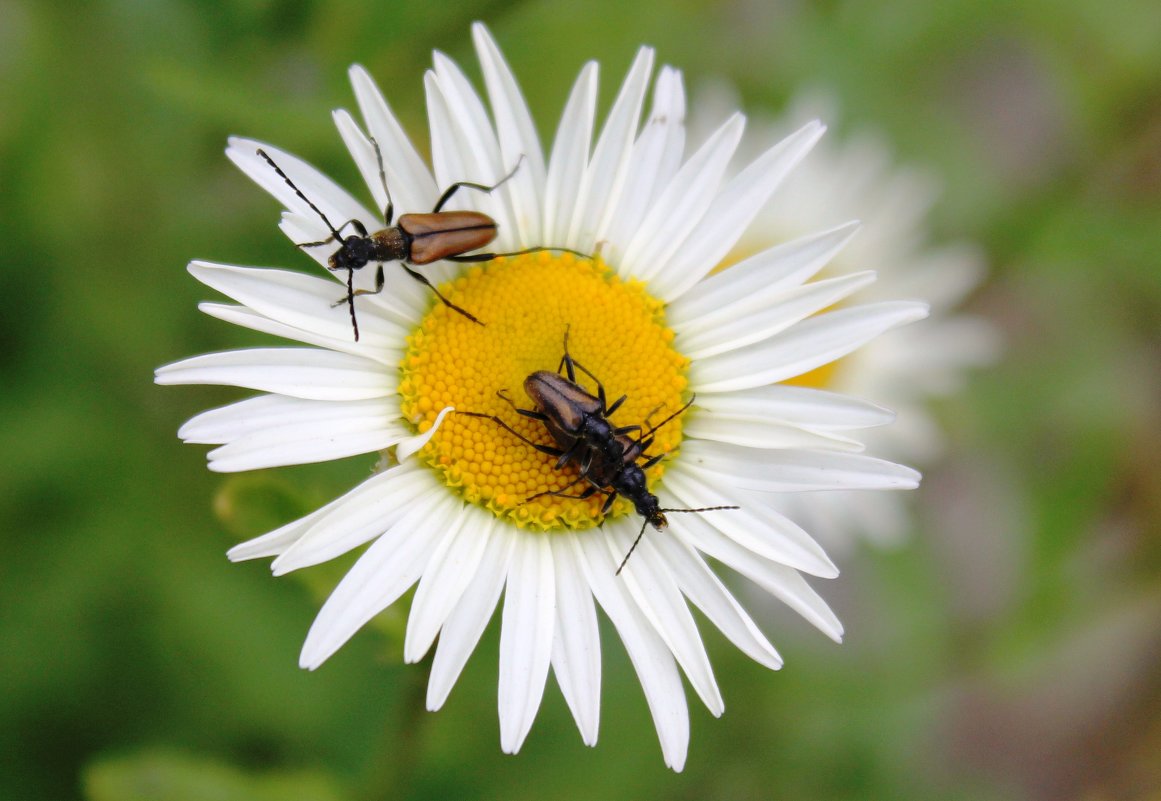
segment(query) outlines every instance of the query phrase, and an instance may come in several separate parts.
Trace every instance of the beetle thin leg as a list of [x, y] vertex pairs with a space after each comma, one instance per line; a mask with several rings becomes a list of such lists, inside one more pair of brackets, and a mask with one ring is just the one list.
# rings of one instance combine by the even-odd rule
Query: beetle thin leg
[[430, 281], [426, 276], [410, 268], [404, 263], [400, 261], [400, 264], [407, 273], [416, 280], [430, 288], [441, 302], [448, 307], [462, 315], [473, 322], [482, 326], [486, 324], [462, 308], [452, 303], [445, 297], [439, 291]]
[[[599, 492], [605, 491], [595, 486], [590, 486], [583, 492], [579, 494], [567, 494], [564, 490], [550, 491], [545, 491], [529, 497], [524, 502], [524, 504], [540, 497], [549, 496], [570, 499], [584, 500]], [[582, 476], [568, 485], [563, 489], [567, 489], [584, 479], [586, 477]], [[613, 492], [611, 497], [615, 497], [617, 493]]]
[[536, 443], [530, 440], [526, 437], [515, 430], [498, 416], [481, 413], [457, 410], [453, 413], [485, 419], [489, 419], [538, 451], [551, 456], [560, 456], [563, 452], [556, 448]]
[[[627, 399], [627, 395], [623, 395], [604, 411], [605, 417], [611, 416]], [[642, 427], [636, 426], [633, 428], [639, 429]]]
[[383, 212], [383, 216], [385, 227], [390, 227], [393, 219], [393, 203], [386, 178], [384, 163], [379, 145], [373, 137], [368, 137], [372, 144], [376, 155], [381, 183], [387, 197], [387, 204]]
[[513, 169], [496, 183], [490, 186], [466, 181], [457, 182], [448, 187], [441, 196], [433, 209], [431, 213], [439, 213], [444, 206], [460, 188], [471, 188], [486, 193], [490, 193], [512, 178], [519, 168], [524, 158], [522, 153]]
[[[584, 447], [584, 441], [577, 438], [569, 448], [560, 455], [555, 465], [556, 469], [560, 469], [577, 455], [578, 449]], [[582, 469], [582, 473], [587, 472], [587, 467]], [[591, 461], [591, 450], [587, 461]]]
[[355, 295], [372, 295], [381, 293], [385, 285], [384, 266], [380, 263], [376, 271], [376, 276], [375, 289], [371, 290], [367, 289], [359, 289], [354, 292]]
[[337, 240], [341, 241], [342, 238], [341, 231], [349, 225], [353, 225], [359, 236], [363, 237], [367, 237], [367, 231], [364, 225], [357, 219], [352, 219], [347, 221], [335, 231], [336, 232], [326, 239], [314, 242], [300, 243], [296, 244], [296, 247], [301, 248], [315, 247], [328, 244]]
[[642, 427], [638, 425], [629, 425], [612, 430], [614, 435], [621, 435], [631, 433], [637, 431], [641, 431]]
[[517, 251], [497, 253], [485, 253], [451, 256], [445, 256], [444, 260], [466, 263], [484, 262], [501, 257], [509, 257], [547, 251], [567, 252], [584, 259], [592, 258], [589, 255], [569, 248], [559, 247], [535, 247]]

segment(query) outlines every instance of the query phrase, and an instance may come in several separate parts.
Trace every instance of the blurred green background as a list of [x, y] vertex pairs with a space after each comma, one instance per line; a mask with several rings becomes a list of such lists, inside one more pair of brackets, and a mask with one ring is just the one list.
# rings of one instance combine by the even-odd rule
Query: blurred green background
[[[4, 245], [0, 316], [0, 798], [17, 800], [498, 798], [1161, 799], [1161, 258], [1161, 11], [1147, 0], [828, 2], [365, 2], [0, 0], [0, 224]], [[640, 42], [685, 71], [688, 86], [721, 76], [736, 83], [749, 109], [776, 111], [802, 85], [831, 87], [843, 103], [842, 129], [871, 126], [889, 133], [901, 159], [937, 170], [946, 186], [932, 222], [937, 236], [974, 238], [986, 249], [993, 271], [968, 308], [994, 320], [1007, 338], [1006, 359], [939, 410], [951, 429], [952, 458], [927, 474], [909, 547], [885, 553], [863, 548], [841, 558], [844, 575], [820, 588], [847, 624], [847, 643], [837, 648], [789, 613], [770, 609], [761, 622], [787, 660], [777, 675], [758, 668], [712, 632], [707, 638], [728, 711], [717, 721], [691, 701], [693, 737], [685, 773], [665, 770], [640, 688], [616, 639], [606, 634], [601, 741], [585, 749], [553, 683], [521, 755], [500, 754], [495, 706], [497, 636], [493, 626], [443, 712], [415, 713], [426, 669], [401, 665], [396, 643], [378, 631], [364, 632], [314, 675], [297, 669], [297, 653], [327, 581], [271, 580], [264, 564], [228, 565], [227, 546], [332, 497], [365, 474], [370, 460], [226, 479], [204, 469], [204, 448], [181, 446], [174, 431], [191, 414], [242, 395], [222, 388], [155, 388], [152, 368], [184, 356], [258, 342], [261, 338], [198, 314], [195, 303], [213, 296], [183, 271], [190, 258], [308, 268], [275, 227], [277, 207], [222, 156], [227, 134], [261, 137], [307, 157], [351, 187], [359, 185], [327, 112], [352, 103], [345, 67], [365, 63], [417, 140], [426, 140], [421, 75], [438, 47], [478, 79], [468, 23], [487, 20], [519, 78], [544, 136], [551, 136], [575, 73], [589, 57], [601, 60], [605, 107]]]

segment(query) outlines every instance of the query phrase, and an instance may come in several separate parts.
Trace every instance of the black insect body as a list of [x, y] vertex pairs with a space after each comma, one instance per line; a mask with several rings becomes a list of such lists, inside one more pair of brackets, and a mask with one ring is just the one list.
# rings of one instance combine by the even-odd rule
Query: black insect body
[[[411, 213], [401, 215], [393, 226], [394, 208], [387, 185], [381, 153], [376, 142], [371, 140], [377, 156], [381, 181], [388, 198], [383, 214], [384, 228], [371, 234], [358, 219], [349, 220], [336, 228], [326, 216], [295, 184], [263, 149], [256, 151], [286, 183], [322, 220], [331, 232], [329, 237], [320, 241], [297, 244], [299, 248], [319, 247], [337, 241], [341, 246], [328, 258], [328, 269], [347, 272], [347, 294], [336, 303], [348, 305], [356, 342], [360, 338], [353, 298], [359, 295], [381, 293], [385, 285], [384, 262], [398, 261], [408, 275], [431, 289], [442, 303], [475, 323], [484, 324], [473, 315], [445, 298], [428, 278], [408, 265], [424, 265], [443, 260], [465, 263], [489, 261], [499, 256], [511, 256], [547, 250], [560, 250], [587, 257], [571, 249], [538, 247], [510, 253], [468, 253], [492, 242], [498, 234], [497, 221], [478, 211], [446, 211], [442, 210], [460, 188], [470, 188], [489, 194], [514, 176], [523, 157], [512, 171], [491, 186], [464, 181], [454, 183], [444, 191], [430, 213]], [[378, 262], [373, 290], [354, 290], [354, 272], [373, 262]], [[349, 226], [355, 231], [346, 237], [341, 232]]]
[[[557, 458], [556, 465], [558, 469], [571, 462], [578, 465], [579, 477], [564, 490], [542, 492], [527, 498], [526, 502], [546, 495], [584, 499], [601, 492], [607, 497], [600, 514], [607, 514], [618, 495], [626, 497], [644, 519], [641, 530], [617, 570], [618, 575], [649, 525], [662, 532], [667, 526], [666, 512], [697, 512], [740, 508], [735, 506], [719, 506], [694, 509], [662, 509], [658, 498], [649, 491], [645, 471], [660, 461], [666, 454], [650, 455], [646, 452], [654, 441], [656, 431], [688, 409], [693, 402], [693, 398], [656, 426], [652, 426], [636, 439], [629, 435], [643, 430], [641, 425], [615, 427], [607, 418], [620, 407], [628, 396], [623, 396], [608, 406], [603, 385], [588, 369], [571, 358], [568, 352], [568, 334], [566, 330], [564, 345], [565, 353], [557, 370], [565, 367], [568, 377], [546, 371], [533, 372], [524, 382], [525, 391], [537, 406], [534, 410], [520, 409], [501, 393], [519, 414], [542, 422], [558, 447], [536, 443], [519, 433], [497, 416], [471, 412], [459, 413], [491, 420], [539, 451]], [[581, 370], [596, 383], [598, 395], [594, 396], [575, 382], [575, 369]], [[571, 495], [564, 491], [581, 482], [589, 484], [580, 494]]]

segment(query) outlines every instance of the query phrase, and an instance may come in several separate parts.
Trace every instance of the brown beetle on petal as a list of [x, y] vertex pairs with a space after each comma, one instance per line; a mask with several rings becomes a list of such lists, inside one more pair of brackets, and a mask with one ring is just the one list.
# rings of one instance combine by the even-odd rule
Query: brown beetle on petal
[[[460, 188], [470, 188], [486, 193], [492, 192], [514, 176], [523, 158], [519, 159], [514, 169], [492, 186], [464, 181], [454, 183], [443, 192], [431, 212], [402, 214], [393, 226], [394, 209], [387, 186], [382, 157], [378, 144], [372, 139], [387, 200], [383, 215], [384, 228], [371, 234], [360, 220], [351, 219], [336, 228], [325, 215], [295, 184], [263, 149], [256, 151], [286, 183], [322, 219], [332, 234], [324, 240], [297, 244], [299, 248], [318, 247], [337, 241], [341, 246], [328, 258], [328, 268], [333, 271], [347, 270], [347, 294], [335, 303], [348, 305], [355, 339], [360, 339], [354, 303], [355, 296], [383, 292], [385, 282], [383, 263], [396, 260], [411, 277], [429, 287], [443, 304], [475, 323], [485, 325], [478, 318], [445, 298], [428, 278], [408, 265], [425, 265], [441, 260], [467, 263], [489, 261], [500, 256], [513, 256], [545, 250], [567, 251], [582, 257], [587, 256], [567, 248], [537, 247], [509, 253], [469, 253], [493, 242], [499, 233], [496, 220], [478, 211], [441, 211]], [[373, 262], [378, 262], [374, 290], [354, 290], [354, 272]], [[340, 232], [349, 225], [355, 233], [345, 236]]]

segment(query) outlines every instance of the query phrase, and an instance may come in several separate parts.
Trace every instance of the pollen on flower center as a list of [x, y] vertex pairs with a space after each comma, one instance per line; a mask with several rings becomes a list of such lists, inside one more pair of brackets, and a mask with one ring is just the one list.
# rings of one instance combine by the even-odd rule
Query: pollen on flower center
[[[544, 252], [494, 260], [441, 288], [442, 294], [486, 323], [481, 326], [437, 302], [410, 337], [401, 370], [402, 413], [422, 431], [428, 430], [443, 407], [498, 416], [532, 442], [557, 447], [543, 423], [518, 414], [498, 393], [503, 393], [522, 409], [534, 408], [523, 390], [524, 379], [538, 370], [556, 371], [562, 359], [567, 328], [569, 354], [602, 382], [609, 404], [624, 395], [628, 399], [610, 418], [616, 425], [656, 425], [682, 406], [687, 360], [672, 348], [673, 333], [663, 324], [663, 304], [647, 294], [638, 282], [623, 282], [598, 261]], [[488, 419], [450, 413], [419, 456], [465, 498], [520, 526], [537, 529], [584, 528], [599, 524], [605, 497], [599, 492], [584, 500], [543, 493], [559, 492], [577, 496], [588, 487], [573, 464], [557, 470], [554, 457], [542, 453]], [[672, 452], [682, 440], [680, 415], [658, 430], [650, 454]], [[577, 382], [595, 396], [595, 382], [578, 371]], [[609, 514], [623, 514], [633, 507], [619, 497]], [[651, 485], [664, 471], [664, 459], [648, 471]]]

